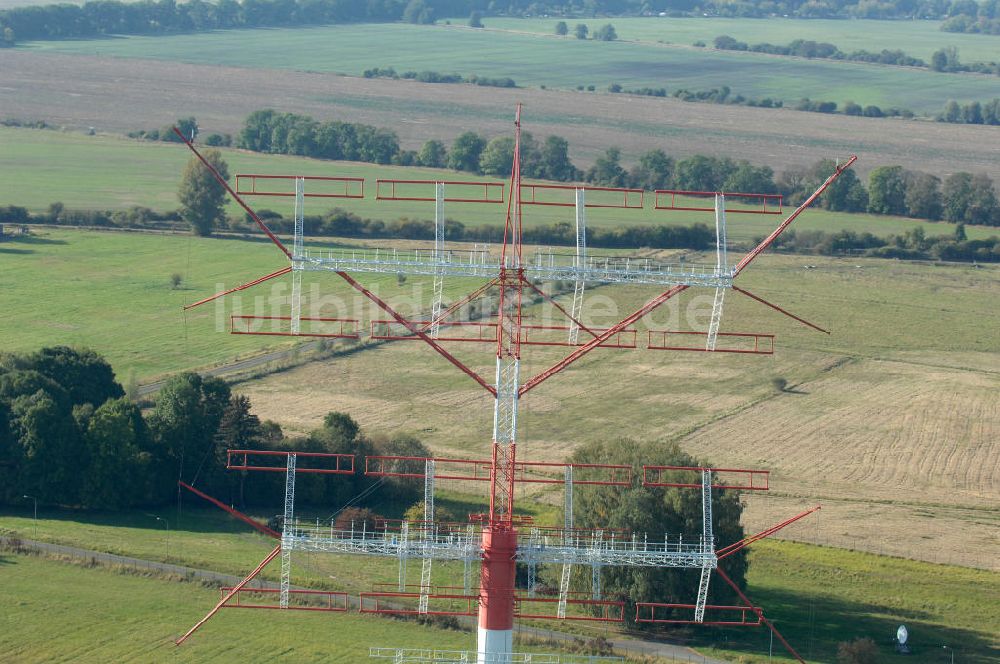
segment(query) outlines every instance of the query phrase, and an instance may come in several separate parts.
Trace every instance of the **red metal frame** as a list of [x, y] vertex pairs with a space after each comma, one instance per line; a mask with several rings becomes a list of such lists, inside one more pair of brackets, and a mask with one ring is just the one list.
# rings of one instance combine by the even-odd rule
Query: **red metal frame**
[[[699, 623], [693, 620], [656, 618], [656, 609], [680, 609], [694, 611], [697, 606], [689, 604], [639, 602], [636, 606], [636, 613], [635, 622], [646, 624], [661, 624], [727, 626], [759, 626], [763, 624], [762, 618], [763, 612], [759, 607], [743, 606], [707, 605], [703, 608], [707, 611], [725, 611], [740, 612], [740, 620], [705, 620]], [[756, 619], [752, 622], [747, 620], [748, 614]], [[643, 612], [648, 609], [648, 615], [642, 616]]]
[[[692, 198], [713, 198], [718, 194], [725, 195], [727, 202], [733, 198], [759, 200], [760, 209], [734, 208], [725, 207], [725, 212], [730, 213], [763, 214], [777, 215], [782, 213], [783, 196], [779, 194], [770, 194], [735, 192], [714, 192], [664, 189], [655, 191], [654, 209], [659, 210], [694, 211], [715, 212], [714, 204], [709, 207], [686, 206], [677, 204], [677, 197]], [[660, 197], [669, 197], [669, 204], [661, 204]], [[768, 203], [777, 201], [777, 208], [768, 209]]]
[[[377, 179], [375, 199], [393, 201], [415, 201], [432, 202], [436, 201], [436, 196], [425, 196], [405, 195], [397, 193], [397, 186], [403, 188], [418, 185], [433, 185], [442, 184], [446, 186], [444, 202], [475, 203], [482, 203], [503, 204], [504, 198], [505, 182], [486, 182], [464, 181], [429, 180]], [[447, 192], [449, 188], [475, 188], [484, 190], [480, 198], [459, 197], [449, 197]], [[382, 194], [383, 185], [389, 186], [389, 194]], [[490, 195], [499, 187], [499, 199]]]
[[[506, 432], [505, 438], [494, 440], [492, 458], [486, 467], [482, 461], [454, 461], [465, 466], [465, 470], [456, 470], [456, 478], [490, 480], [490, 506], [488, 515], [483, 515], [483, 570], [479, 595], [434, 595], [436, 599], [469, 601], [465, 614], [447, 610], [444, 615], [472, 615], [474, 600], [479, 607], [479, 627], [485, 629], [509, 629], [512, 624], [514, 563], [517, 541], [516, 526], [524, 520], [513, 514], [515, 481], [562, 483], [550, 477], [528, 478], [527, 471], [537, 466], [566, 467], [566, 464], [528, 464], [516, 462], [516, 446], [512, 436]], [[514, 154], [499, 274], [493, 283], [499, 286], [498, 322], [495, 326], [498, 360], [519, 360], [524, 331], [533, 329], [522, 322], [522, 297], [524, 289], [531, 286], [525, 276], [522, 259], [522, 205], [554, 205], [567, 207], [575, 204], [544, 197], [546, 193], [576, 189], [573, 185], [521, 185], [520, 154], [521, 108], [518, 104], [515, 126]], [[609, 328], [599, 331], [587, 330], [593, 338], [574, 349], [562, 359], [521, 384], [517, 394], [521, 396], [622, 332], [630, 331], [628, 327], [690, 286], [680, 285], [667, 289]], [[409, 321], [344, 271], [338, 271], [338, 275], [386, 312], [399, 324], [421, 339], [495, 397], [498, 389], [464, 363], [456, 358], [424, 332], [431, 324]], [[744, 256], [732, 271], [736, 277], [762, 252], [858, 158], [853, 156], [844, 164], [839, 166], [814, 193], [766, 238]], [[219, 174], [176, 128], [177, 134], [211, 172], [216, 179], [290, 260], [290, 252]], [[644, 202], [644, 191], [586, 187], [587, 190], [620, 193], [622, 201], [609, 204], [591, 201], [587, 207], [641, 208]], [[182, 642], [234, 596], [280, 552], [280, 545], [245, 579], [228, 593], [209, 614], [178, 641]], [[419, 598], [420, 593], [364, 593], [362, 597], [362, 612], [400, 612], [387, 609], [378, 602], [382, 597]], [[423, 477], [423, 473], [384, 468], [386, 463], [405, 461], [427, 461], [413, 457], [373, 457], [379, 466], [370, 473], [388, 476]], [[794, 656], [799, 657], [778, 632], [722, 570], [717, 568], [718, 572], [743, 600], [748, 610], [756, 613]], [[433, 181], [386, 181], [392, 191], [387, 198], [377, 187], [376, 198], [399, 200], [435, 200], [427, 197], [407, 196], [398, 192], [396, 186], [429, 184]], [[720, 558], [735, 553], [753, 541], [772, 533], [803, 515], [717, 551]], [[354, 472], [354, 463], [352, 455], [314, 455], [337, 457], [336, 469], [301, 469], [300, 472], [331, 473]], [[239, 450], [230, 453], [244, 454], [242, 464], [229, 468], [281, 472], [284, 467], [251, 465], [248, 455], [259, 455], [258, 451]], [[753, 351], [732, 350], [727, 351], [760, 353], [760, 339], [770, 339], [773, 353], [773, 335], [744, 335], [723, 332], [722, 337], [750, 337], [754, 339]], [[596, 481], [574, 480], [580, 484], [624, 484], [612, 471], [608, 478]], [[501, 202], [490, 199], [490, 185], [477, 183], [484, 188], [483, 196], [473, 202]], [[237, 289], [248, 287], [285, 273], [279, 271]], [[752, 212], [766, 214], [769, 198], [758, 196], [763, 208]], [[340, 468], [340, 457], [351, 457], [350, 470]], [[363, 604], [366, 597], [375, 602], [374, 609], [366, 610]], [[264, 452], [263, 456], [287, 456], [288, 452]], [[559, 601], [552, 599], [537, 600], [544, 604]], [[489, 478], [479, 476], [487, 467]], [[600, 606], [614, 606], [615, 602], [605, 602]], [[676, 350], [702, 350], [680, 347]], [[638, 205], [633, 198], [639, 193]], [[732, 212], [748, 211], [733, 208]], [[656, 350], [656, 343], [647, 346]], [[370, 463], [366, 458], [366, 472]]]
[[[240, 599], [242, 595], [269, 595], [280, 594], [280, 589], [274, 588], [242, 588], [233, 592], [233, 588], [224, 587], [220, 590], [227, 598], [227, 602], [222, 608], [261, 609], [297, 610], [304, 611], [329, 612], [347, 612], [349, 608], [349, 595], [344, 592], [302, 589], [289, 589], [288, 593], [293, 596], [314, 597], [325, 597], [327, 601], [327, 606], [314, 606], [294, 605], [290, 603], [285, 607], [274, 604], [250, 604], [242, 603]], [[235, 598], [236, 603], [228, 603], [230, 598]], [[343, 601], [335, 605], [334, 598]]]
[[[708, 337], [708, 332], [661, 330], [648, 330], [647, 349], [652, 350], [661, 350], [705, 352], [770, 355], [774, 353], [774, 342], [775, 334], [749, 333], [717, 332], [718, 339], [746, 339], [753, 340], [752, 348], [724, 348], [717, 347], [713, 350], [706, 349], [704, 345], [692, 346], [668, 345], [666, 340], [668, 335], [678, 335], [702, 337]], [[660, 341], [653, 341], [659, 334]], [[765, 341], [766, 345], [761, 345], [761, 340]]]
[[769, 490], [768, 482], [770, 471], [763, 470], [676, 466], [643, 465], [642, 470], [642, 486], [650, 487], [702, 488], [701, 481], [686, 482], [664, 481], [660, 478], [664, 472], [686, 472], [701, 473], [709, 470], [713, 475], [715, 480], [719, 479], [718, 475], [738, 475], [742, 483], [732, 484], [727, 484], [720, 481], [713, 481], [710, 488], [761, 491]]
[[568, 614], [561, 618], [556, 614], [525, 612], [525, 604], [559, 605], [559, 598], [547, 598], [516, 596], [515, 600], [514, 616], [518, 618], [531, 619], [554, 619], [593, 622], [606, 622], [619, 623], [624, 622], [624, 601], [582, 599], [567, 599], [566, 604], [570, 606], [578, 606], [590, 609], [599, 608], [602, 612], [597, 615], [572, 615]]
[[[344, 454], [263, 450], [251, 450], [229, 449], [227, 453], [227, 463], [226, 468], [230, 470], [280, 472], [286, 472], [286, 465], [272, 466], [252, 465], [251, 457], [280, 458], [286, 459], [291, 453], [296, 455], [296, 472], [306, 474], [353, 474], [355, 470], [355, 456], [350, 454]], [[335, 464], [335, 468], [312, 468], [299, 465], [305, 459], [332, 459]], [[242, 463], [238, 462], [242, 455]]]
[[[291, 316], [266, 316], [244, 315], [231, 315], [230, 320], [230, 333], [237, 335], [278, 336], [290, 336], [359, 339], [361, 338], [358, 329], [360, 323], [359, 319], [315, 317], [301, 317], [300, 322], [317, 323], [340, 323], [340, 331], [336, 333], [303, 332], [295, 333], [288, 331], [255, 331], [250, 328], [255, 322], [272, 321], [291, 321]], [[246, 329], [237, 329], [237, 321], [245, 323]], [[353, 325], [354, 332], [345, 331], [348, 325]]]
[[[390, 477], [420, 479], [425, 477], [424, 466], [427, 460], [433, 460], [435, 464], [435, 479], [442, 480], [477, 481], [489, 481], [492, 461], [486, 460], [476, 460], [384, 455], [374, 455], [365, 457], [365, 475], [375, 477]], [[526, 473], [548, 469], [564, 469], [571, 465], [574, 470], [573, 485], [632, 486], [632, 467], [625, 465], [597, 464], [581, 464], [546, 462], [515, 462], [514, 467], [516, 481], [528, 483], [547, 484], [564, 484], [564, 477], [530, 477]], [[591, 470], [607, 471], [607, 477], [600, 479], [577, 478], [578, 472]], [[412, 464], [418, 468], [399, 468], [398, 464]]]
[[[357, 199], [364, 198], [364, 178], [353, 177], [300, 176], [290, 175], [236, 174], [235, 179], [236, 194], [244, 195], [291, 197], [296, 195], [294, 191], [288, 192], [262, 191], [257, 189], [257, 180], [270, 181], [294, 181], [300, 179], [308, 182], [319, 183], [337, 183], [343, 185], [343, 193], [326, 194], [303, 191], [303, 197], [328, 198], [340, 198]], [[351, 193], [353, 184], [360, 184], [360, 193]], [[244, 180], [249, 180], [250, 190], [248, 191], [241, 188]]]
[[[561, 192], [566, 191], [574, 192], [581, 189], [587, 192], [609, 192], [622, 194], [621, 202], [602, 202], [598, 203], [585, 201], [585, 208], [643, 209], [644, 205], [644, 197], [645, 193], [644, 189], [586, 186], [561, 185], [547, 184], [525, 184], [520, 184], [521, 204], [526, 205], [569, 207], [575, 207], [575, 200], [567, 202], [539, 200], [538, 192], [557, 191]], [[637, 195], [638, 202], [634, 201]]]
[[[435, 340], [442, 342], [459, 342], [496, 343], [497, 322], [457, 321], [448, 322], [439, 320], [440, 331]], [[540, 341], [532, 339], [530, 332], [534, 331], [540, 334], [547, 332], [567, 332], [570, 328], [564, 325], [535, 325], [522, 323], [520, 344], [527, 346], [550, 346], [573, 347], [583, 346], [583, 341], [572, 344], [564, 339], [565, 333], [559, 339]], [[396, 321], [381, 319], [370, 321], [370, 335], [373, 340], [396, 340], [403, 341], [420, 339], [413, 334], [392, 334], [391, 327]], [[600, 348], [637, 349], [637, 330], [633, 327], [616, 332], [615, 339], [599, 344]], [[478, 336], [445, 336], [442, 332], [447, 329], [470, 329], [476, 332]], [[433, 321], [413, 320], [408, 321], [422, 330], [429, 329]], [[595, 330], [587, 329], [586, 331], [593, 334], [605, 331], [599, 328]], [[383, 332], [380, 327], [390, 325], [389, 331]]]
[[[422, 594], [418, 592], [373, 591], [360, 593], [359, 602], [359, 612], [364, 613], [398, 615], [428, 615], [451, 616], [473, 616], [477, 615], [480, 598], [478, 595], [427, 593], [428, 600], [466, 601], [466, 606], [464, 610], [457, 609], [431, 610], [422, 613], [416, 608], [409, 608], [396, 605], [388, 606], [382, 604], [379, 600], [390, 599], [408, 599], [419, 600]], [[375, 604], [366, 606], [366, 600]]]

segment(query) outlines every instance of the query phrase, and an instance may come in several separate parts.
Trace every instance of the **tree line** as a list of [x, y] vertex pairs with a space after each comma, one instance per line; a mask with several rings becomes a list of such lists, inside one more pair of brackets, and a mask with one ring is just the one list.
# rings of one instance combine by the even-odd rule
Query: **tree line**
[[[168, 379], [147, 411], [129, 397], [108, 363], [93, 351], [54, 346], [30, 353], [0, 355], [0, 504], [23, 505], [23, 495], [35, 496], [41, 504], [100, 509], [119, 509], [167, 504], [178, 495], [177, 480], [187, 482], [227, 503], [240, 506], [273, 505], [283, 496], [284, 479], [276, 473], [227, 472], [226, 449], [281, 449], [361, 455], [375, 454], [427, 456], [427, 448], [412, 435], [367, 436], [347, 414], [329, 413], [320, 427], [303, 437], [287, 438], [277, 424], [257, 419], [246, 396], [234, 394], [224, 381], [187, 372]], [[297, 482], [297, 498], [308, 504], [341, 506], [377, 481], [363, 476], [363, 461], [357, 473], [330, 481], [304, 476]], [[387, 480], [380, 489], [381, 498], [410, 504], [423, 495], [415, 483]]]
[[[835, 162], [823, 159], [809, 168], [795, 167], [776, 176], [771, 168], [729, 158], [698, 155], [676, 159], [657, 148], [644, 152], [630, 169], [622, 165], [620, 148], [610, 148], [586, 170], [576, 167], [569, 158], [570, 144], [565, 138], [550, 135], [540, 142], [524, 131], [521, 146], [521, 165], [523, 177], [568, 182], [587, 182], [598, 186], [783, 194], [791, 205], [802, 201], [835, 169]], [[515, 144], [510, 136], [488, 138], [470, 131], [456, 137], [449, 148], [437, 139], [427, 141], [419, 151], [402, 150], [394, 132], [365, 125], [336, 122], [320, 123], [307, 116], [264, 110], [251, 113], [238, 137], [236, 145], [252, 150], [333, 159], [346, 159], [450, 169], [478, 174], [509, 176]], [[821, 205], [833, 211], [866, 212], [985, 225], [1000, 225], [1000, 211], [993, 182], [986, 174], [954, 173], [943, 182], [936, 176], [891, 165], [871, 171], [867, 190], [852, 169], [843, 174], [821, 199]], [[368, 146], [367, 140], [375, 141], [376, 147]]]
[[[447, 16], [470, 16], [470, 25], [480, 28], [483, 14], [522, 16], [554, 15], [559, 16], [638, 15], [661, 13], [673, 16], [709, 15], [726, 16], [787, 16], [799, 18], [893, 18], [948, 19], [941, 28], [950, 31], [1000, 33], [1000, 14], [995, 0], [923, 0], [918, 3], [895, 0], [875, 3], [859, 0], [763, 0], [740, 2], [677, 0], [589, 0], [585, 3], [537, 2], [530, 0], [508, 0], [502, 4], [475, 0], [373, 0], [365, 3], [354, 0], [197, 0], [181, 3], [170, 0], [140, 0], [136, 2], [104, 0], [77, 5], [68, 3], [17, 7], [0, 11], [0, 46], [11, 46], [17, 40], [84, 38], [114, 34], [161, 34], [229, 29], [364, 22], [401, 21], [426, 24]], [[617, 38], [610, 23], [596, 31], [595, 38], [609, 40]], [[586, 24], [578, 24], [575, 33], [578, 38], [587, 38]]]

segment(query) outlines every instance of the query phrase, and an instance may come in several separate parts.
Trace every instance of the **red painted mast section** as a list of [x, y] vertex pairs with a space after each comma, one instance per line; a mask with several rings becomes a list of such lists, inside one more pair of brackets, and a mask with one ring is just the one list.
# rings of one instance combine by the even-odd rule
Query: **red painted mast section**
[[520, 117], [521, 107], [519, 103], [515, 121], [515, 140], [508, 206], [501, 257], [498, 310], [496, 391], [489, 519], [483, 534], [483, 559], [481, 571], [478, 649], [480, 661], [492, 654], [510, 652], [514, 617], [514, 590], [516, 571], [517, 532], [513, 525], [514, 488], [516, 464], [516, 421], [522, 316], [522, 296], [525, 280], [522, 262], [522, 250], [520, 144]]

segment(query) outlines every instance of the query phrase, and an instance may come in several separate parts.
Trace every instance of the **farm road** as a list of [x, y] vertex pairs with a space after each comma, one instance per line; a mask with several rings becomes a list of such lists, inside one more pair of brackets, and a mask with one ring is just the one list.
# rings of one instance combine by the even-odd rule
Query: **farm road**
[[[105, 564], [120, 565], [183, 576], [190, 576], [195, 579], [219, 582], [231, 586], [241, 581], [240, 577], [212, 571], [124, 556], [75, 547], [42, 542], [21, 538], [20, 543], [25, 548], [45, 553], [85, 559], [92, 559]], [[688, 648], [657, 641], [649, 641], [625, 638], [615, 638], [610, 641], [616, 651], [623, 654], [654, 656], [682, 662], [691, 662], [697, 664], [725, 664], [722, 660], [707, 658]], [[562, 641], [571, 641], [579, 636], [536, 627], [521, 626], [516, 629], [520, 634]], [[268, 588], [277, 588], [278, 584], [266, 581], [258, 581], [262, 586]], [[10, 544], [10, 539], [0, 537], [0, 544]], [[357, 608], [357, 599], [350, 598], [352, 608]], [[468, 626], [474, 627], [474, 619], [467, 619]]]

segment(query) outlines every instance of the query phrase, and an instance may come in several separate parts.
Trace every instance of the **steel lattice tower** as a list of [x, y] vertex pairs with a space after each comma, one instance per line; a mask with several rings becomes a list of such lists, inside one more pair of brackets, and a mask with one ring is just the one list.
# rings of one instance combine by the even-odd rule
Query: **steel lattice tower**
[[[521, 109], [518, 105], [514, 126], [514, 155], [509, 185], [502, 247], [497, 257], [479, 247], [458, 253], [444, 249], [444, 202], [504, 203], [504, 183], [378, 180], [376, 199], [435, 202], [435, 242], [431, 250], [310, 250], [303, 245], [305, 197], [363, 198], [365, 182], [361, 178], [237, 175], [234, 190], [184, 136], [178, 135], [289, 260], [288, 267], [192, 304], [189, 308], [290, 273], [293, 281], [290, 316], [266, 319], [289, 324], [286, 332], [256, 332], [261, 316], [232, 316], [232, 332], [360, 339], [359, 319], [302, 317], [301, 278], [306, 271], [333, 272], [391, 317], [371, 322], [371, 339], [421, 340], [493, 396], [492, 458], [483, 460], [373, 456], [364, 460], [366, 476], [423, 479], [426, 509], [423, 523], [345, 530], [299, 523], [294, 516], [295, 477], [302, 473], [338, 475], [356, 472], [354, 455], [229, 450], [228, 469], [286, 472], [284, 523], [280, 535], [186, 484], [182, 485], [281, 542], [243, 582], [230, 589], [208, 615], [177, 641], [181, 643], [222, 607], [240, 606], [240, 595], [252, 591], [246, 585], [279, 554], [282, 572], [277, 604], [253, 605], [291, 610], [290, 597], [309, 593], [328, 602], [323, 610], [345, 611], [349, 605], [346, 593], [296, 590], [289, 583], [292, 551], [368, 554], [400, 560], [398, 591], [362, 593], [359, 602], [361, 612], [478, 615], [477, 651], [447, 654], [401, 648], [373, 648], [370, 655], [400, 662], [569, 662], [573, 658], [525, 659], [512, 651], [515, 617], [568, 619], [567, 606], [578, 605], [599, 615], [585, 619], [622, 621], [624, 604], [601, 598], [600, 570], [609, 566], [690, 568], [700, 570], [698, 593], [692, 604], [637, 603], [637, 622], [767, 625], [798, 658], [774, 627], [718, 566], [720, 560], [819, 509], [809, 510], [738, 542], [716, 549], [711, 510], [713, 489], [767, 490], [768, 472], [758, 470], [643, 466], [643, 486], [689, 488], [702, 492], [702, 532], [694, 539], [664, 537], [662, 542], [600, 530], [585, 532], [573, 528], [572, 496], [575, 485], [631, 486], [633, 470], [628, 466], [525, 462], [517, 458], [519, 401], [525, 394], [597, 348], [637, 348], [636, 321], [691, 287], [711, 288], [715, 296], [707, 333], [649, 330], [646, 349], [772, 354], [774, 335], [720, 332], [725, 290], [732, 289], [816, 329], [822, 329], [734, 285], [734, 279], [857, 159], [851, 156], [761, 242], [731, 267], [728, 263], [725, 213], [781, 214], [779, 195], [657, 190], [655, 209], [712, 211], [715, 215], [716, 247], [714, 265], [686, 265], [651, 259], [595, 257], [587, 255], [585, 214], [588, 207], [643, 208], [643, 191], [638, 189], [530, 184], [521, 183]], [[527, 205], [559, 205], [576, 208], [576, 253], [568, 257], [540, 250], [528, 256], [522, 248], [522, 211]], [[658, 286], [664, 290], [612, 326], [594, 329], [580, 322], [586, 285], [623, 284]], [[434, 278], [430, 321], [407, 319], [358, 281], [353, 274], [410, 274]], [[489, 512], [473, 523], [447, 527], [434, 522], [434, 485], [437, 479], [489, 482]], [[515, 487], [520, 481], [565, 485], [565, 524], [554, 531], [537, 528], [514, 514]], [[294, 239], [290, 251], [242, 198], [248, 194], [295, 197]], [[495, 343], [495, 373], [490, 381], [444, 347], [448, 341]], [[526, 379], [521, 373], [522, 348], [536, 345], [568, 347], [570, 351], [552, 366]], [[453, 314], [491, 288], [499, 292], [495, 322], [452, 322]], [[525, 320], [523, 313], [527, 295], [542, 297], [566, 316], [567, 326], [539, 326]], [[433, 560], [464, 562], [464, 588], [443, 592], [430, 586]], [[562, 565], [558, 599], [536, 598], [533, 581], [539, 564]], [[742, 606], [711, 606], [706, 603], [713, 569], [740, 595]], [[485, 284], [445, 309], [442, 282], [450, 277], [487, 279]], [[574, 564], [592, 567], [592, 598], [570, 599], [570, 570]], [[571, 281], [574, 301], [568, 310], [537, 286], [538, 281]], [[413, 593], [404, 581], [407, 559], [422, 559], [421, 582]], [[526, 563], [530, 580], [527, 595], [516, 590], [516, 564]], [[432, 600], [467, 603], [465, 610], [431, 608]], [[471, 571], [477, 561], [481, 566], [478, 592], [471, 593]], [[704, 336], [704, 344], [693, 346], [674, 339], [691, 334]], [[736, 612], [739, 618], [706, 620], [706, 612]], [[416, 602], [415, 610], [386, 604], [391, 599]], [[333, 194], [307, 191], [305, 185], [336, 188]], [[413, 193], [420, 187], [433, 187], [433, 196]], [[569, 203], [552, 197], [567, 192], [574, 196]], [[604, 200], [588, 203], [587, 193]], [[303, 324], [326, 327], [303, 331]], [[727, 207], [735, 199], [745, 205]]]

